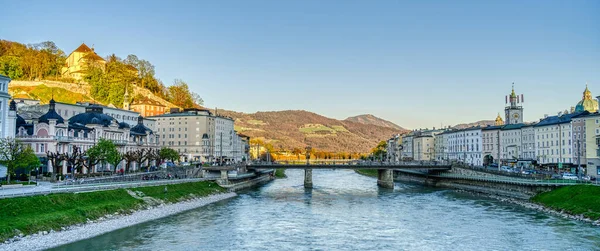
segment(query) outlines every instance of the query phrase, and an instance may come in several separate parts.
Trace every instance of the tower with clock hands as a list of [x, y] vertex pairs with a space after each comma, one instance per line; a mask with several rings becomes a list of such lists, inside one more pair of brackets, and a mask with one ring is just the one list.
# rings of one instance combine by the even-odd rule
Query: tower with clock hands
[[505, 124], [516, 124], [523, 123], [523, 108], [521, 105], [524, 101], [524, 94], [516, 95], [514, 88], [514, 82], [513, 84], [512, 91], [510, 95], [505, 98], [506, 107], [505, 108]]

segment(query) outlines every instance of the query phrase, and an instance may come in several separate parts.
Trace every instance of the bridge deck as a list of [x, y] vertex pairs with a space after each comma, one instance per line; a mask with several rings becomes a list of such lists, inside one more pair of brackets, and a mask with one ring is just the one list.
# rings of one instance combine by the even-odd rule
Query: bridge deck
[[289, 169], [416, 169], [439, 170], [451, 170], [451, 165], [421, 165], [401, 164], [379, 165], [355, 165], [333, 164], [325, 164], [297, 165], [275, 164], [254, 164], [246, 166], [249, 169], [272, 168]]

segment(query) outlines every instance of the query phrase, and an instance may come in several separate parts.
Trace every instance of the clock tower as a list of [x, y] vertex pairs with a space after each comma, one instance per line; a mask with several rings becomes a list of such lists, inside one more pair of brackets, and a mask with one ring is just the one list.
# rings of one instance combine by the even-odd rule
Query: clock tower
[[523, 123], [523, 107], [519, 104], [524, 102], [524, 98], [523, 94], [517, 95], [514, 90], [514, 82], [513, 84], [512, 91], [510, 95], [506, 97], [505, 101], [507, 106], [505, 108], [505, 124], [516, 124]]

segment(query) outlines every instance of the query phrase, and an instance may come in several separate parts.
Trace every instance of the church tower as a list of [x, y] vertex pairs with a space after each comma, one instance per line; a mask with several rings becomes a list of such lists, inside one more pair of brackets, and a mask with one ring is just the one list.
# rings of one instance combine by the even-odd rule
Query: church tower
[[495, 121], [495, 126], [500, 126], [504, 125], [504, 122], [502, 118], [499, 113], [498, 114]]
[[512, 91], [510, 95], [506, 97], [505, 101], [507, 105], [505, 108], [505, 122], [508, 126], [508, 124], [516, 124], [523, 123], [523, 107], [519, 105], [519, 104], [524, 102], [524, 98], [523, 94], [519, 95], [516, 94], [514, 88], [514, 82], [513, 84]]
[[127, 87], [126, 87], [124, 96], [123, 107], [124, 110], [130, 110], [130, 95], [129, 95]]

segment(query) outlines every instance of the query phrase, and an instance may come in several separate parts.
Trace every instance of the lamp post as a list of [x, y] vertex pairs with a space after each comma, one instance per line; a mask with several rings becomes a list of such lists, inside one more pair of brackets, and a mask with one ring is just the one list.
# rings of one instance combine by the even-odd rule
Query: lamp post
[[578, 164], [576, 172], [579, 179], [581, 179], [581, 171], [580, 173], [581, 163], [580, 159], [581, 157], [581, 143], [579, 139], [577, 141], [578, 150], [577, 148], [577, 158]]

